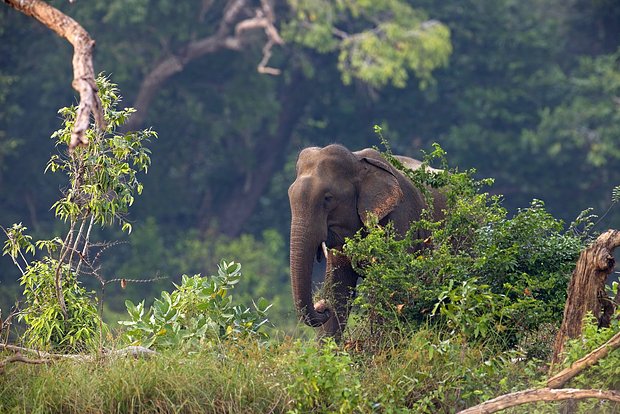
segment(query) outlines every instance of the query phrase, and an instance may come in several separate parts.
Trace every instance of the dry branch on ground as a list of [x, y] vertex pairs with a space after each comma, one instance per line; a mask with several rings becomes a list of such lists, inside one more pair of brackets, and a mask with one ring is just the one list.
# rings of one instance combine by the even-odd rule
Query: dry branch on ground
[[534, 402], [551, 402], [569, 400], [575, 400], [591, 398], [612, 401], [620, 403], [620, 391], [589, 390], [575, 389], [558, 389], [542, 388], [540, 389], [530, 389], [503, 395], [478, 405], [459, 412], [458, 414], [488, 414], [516, 406]]
[[[105, 350], [100, 354], [95, 355], [81, 354], [59, 354], [7, 344], [0, 343], [0, 351], [8, 351], [16, 354], [0, 360], [0, 375], [3, 371], [5, 366], [10, 363], [17, 362], [32, 364], [46, 364], [58, 360], [91, 361], [102, 358], [111, 357], [126, 357], [128, 356], [136, 358], [142, 357], [145, 358], [153, 356], [157, 354], [157, 352], [141, 346], [130, 346], [116, 350]], [[24, 354], [34, 355], [38, 359], [34, 359], [24, 356]]]

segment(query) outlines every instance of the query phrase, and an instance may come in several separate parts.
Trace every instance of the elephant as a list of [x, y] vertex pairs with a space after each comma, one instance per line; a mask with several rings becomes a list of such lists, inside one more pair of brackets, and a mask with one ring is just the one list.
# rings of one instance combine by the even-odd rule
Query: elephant
[[[323, 147], [311, 147], [303, 149], [298, 156], [296, 167], [296, 178], [288, 190], [291, 212], [290, 251], [290, 272], [293, 298], [298, 317], [308, 325], [318, 328], [318, 338], [331, 337], [340, 342], [346, 324], [359, 275], [353, 268], [349, 259], [339, 252], [345, 242], [345, 238], [351, 237], [367, 223], [370, 213], [375, 214], [382, 226], [391, 220], [397, 235], [404, 236], [413, 220], [419, 220], [422, 210], [427, 207], [422, 193], [411, 180], [385, 160], [377, 150], [369, 148], [354, 152], [337, 143]], [[326, 257], [325, 291], [329, 292], [329, 300], [322, 299], [313, 304], [312, 297], [312, 274], [314, 259], [320, 260]], [[445, 196], [433, 189], [434, 219], [441, 219], [445, 206]], [[402, 164], [413, 169], [420, 168], [422, 162], [408, 157], [395, 156]], [[420, 233], [417, 239], [424, 240], [429, 235]]]

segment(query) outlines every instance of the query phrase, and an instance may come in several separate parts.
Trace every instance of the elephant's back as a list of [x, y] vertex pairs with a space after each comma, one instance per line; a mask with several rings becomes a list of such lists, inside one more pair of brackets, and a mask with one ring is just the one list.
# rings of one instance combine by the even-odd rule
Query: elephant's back
[[[408, 157], [404, 156], [396, 155], [394, 157], [401, 162], [404, 166], [413, 170], [415, 170], [419, 169], [422, 165], [422, 161]], [[427, 165], [426, 170], [426, 171], [433, 172], [440, 172], [444, 170], [433, 168]]]

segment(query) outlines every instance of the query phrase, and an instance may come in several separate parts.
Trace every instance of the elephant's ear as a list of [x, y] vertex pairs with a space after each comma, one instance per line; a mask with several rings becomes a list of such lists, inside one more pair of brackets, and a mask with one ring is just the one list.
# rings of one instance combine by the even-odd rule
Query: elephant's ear
[[380, 220], [386, 216], [396, 207], [403, 197], [403, 194], [397, 179], [385, 162], [372, 158], [362, 157], [361, 161], [363, 164], [363, 171], [359, 188], [358, 202], [357, 206], [358, 214], [364, 224], [368, 224], [368, 213], [372, 213]]

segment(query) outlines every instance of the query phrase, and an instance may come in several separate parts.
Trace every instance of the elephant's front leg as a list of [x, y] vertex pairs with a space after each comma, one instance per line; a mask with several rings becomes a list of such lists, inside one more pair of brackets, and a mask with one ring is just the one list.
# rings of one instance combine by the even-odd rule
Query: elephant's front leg
[[326, 304], [323, 300], [314, 305], [319, 308], [326, 306], [331, 309], [331, 316], [325, 324], [318, 328], [318, 337], [323, 338], [328, 336], [333, 338], [338, 342], [340, 341], [347, 322], [352, 300], [354, 296], [358, 276], [353, 270], [350, 262], [347, 258], [340, 254], [335, 254], [329, 251], [327, 259], [324, 289], [324, 300], [328, 303]]

